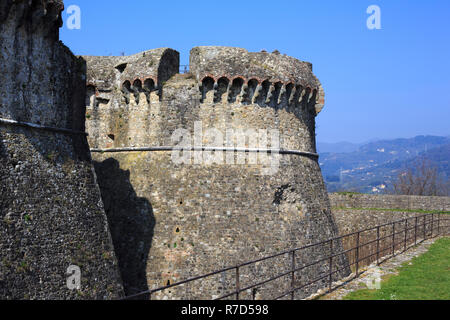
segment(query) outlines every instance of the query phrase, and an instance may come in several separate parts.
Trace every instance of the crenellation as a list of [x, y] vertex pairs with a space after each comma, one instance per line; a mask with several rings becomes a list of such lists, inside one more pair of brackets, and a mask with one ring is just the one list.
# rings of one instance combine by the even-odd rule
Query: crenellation
[[[180, 121], [176, 119], [181, 109], [166, 115], [174, 118], [169, 120], [165, 117], [164, 112], [155, 117], [155, 113], [148, 110], [166, 108], [167, 103], [178, 100], [179, 91], [188, 100], [187, 107], [192, 103], [196, 106], [209, 105], [213, 106], [222, 105], [234, 115], [236, 106], [258, 106], [262, 108], [271, 108], [275, 113], [266, 119], [274, 118], [273, 125], [284, 131], [283, 124], [276, 119], [286, 112], [297, 118], [303, 124], [297, 129], [298, 133], [289, 133], [298, 136], [307, 133], [308, 139], [298, 140], [294, 145], [298, 148], [313, 152], [315, 151], [314, 132], [315, 123], [314, 119], [317, 113], [319, 87], [315, 89], [292, 80], [283, 81], [283, 76], [279, 75], [268, 78], [259, 73], [230, 76], [232, 68], [239, 69], [239, 66], [226, 66], [223, 61], [218, 68], [230, 71], [218, 77], [215, 70], [209, 70], [201, 80], [196, 83], [194, 74], [190, 73], [182, 77], [175, 73], [167, 82], [159, 84], [157, 78], [147, 76], [152, 73], [147, 70], [140, 70], [141, 75], [148, 75], [143, 77], [137, 77], [128, 73], [128, 77], [123, 76], [132, 65], [131, 60], [146, 57], [154, 62], [149, 53], [155, 50], [151, 50], [144, 54], [137, 54], [130, 57], [88, 57], [88, 61], [92, 61], [93, 65], [88, 65], [88, 74], [110, 74], [103, 66], [108, 63], [115, 70], [120, 69], [119, 86], [111, 86], [107, 91], [104, 84], [112, 81], [100, 79], [94, 80], [103, 84], [102, 94], [97, 89], [96, 100], [97, 106], [92, 105], [92, 97], [85, 100], [90, 104], [86, 107], [89, 111], [100, 107], [99, 98], [103, 101], [102, 119], [98, 117], [90, 118], [88, 124], [92, 130], [89, 142], [95, 146], [126, 147], [130, 145], [136, 146], [138, 141], [147, 141], [148, 136], [158, 137], [159, 144], [163, 142], [170, 144], [170, 138], [167, 131], [154, 132], [152, 128], [160, 128], [168, 125], [168, 121], [176, 123]], [[147, 121], [152, 118], [150, 132], [141, 132], [137, 134], [130, 134], [135, 131], [130, 121], [141, 116], [148, 116]], [[117, 139], [113, 142], [108, 139], [106, 134], [100, 135], [98, 129], [106, 123], [110, 125], [109, 133], [118, 130], [115, 135], [124, 137]], [[124, 118], [114, 120], [109, 110], [117, 110]], [[301, 64], [303, 73], [312, 71], [309, 64]], [[188, 121], [192, 126], [197, 110], [193, 109], [192, 119]], [[134, 110], [136, 105], [144, 109], [136, 109], [132, 115], [130, 107]], [[185, 90], [177, 90], [184, 87], [187, 80], [190, 80]], [[276, 59], [293, 59], [276, 55]], [[162, 67], [152, 64], [153, 71]], [[310, 74], [309, 78], [314, 80], [314, 75]], [[124, 123], [117, 127], [117, 121]], [[286, 138], [282, 141], [295, 141]], [[215, 53], [216, 47], [210, 49]], [[194, 72], [200, 68], [193, 67]], [[105, 58], [107, 63], [100, 62]], [[174, 52], [170, 48], [166, 52]], [[174, 92], [171, 87], [178, 88]], [[107, 62], [111, 59], [114, 63]], [[268, 110], [263, 112], [273, 113]]]
[[288, 56], [275, 53], [270, 54], [266, 52], [249, 52], [244, 49], [227, 47], [197, 47], [191, 50], [191, 64], [190, 68], [191, 72], [197, 79], [202, 80], [207, 77], [211, 77], [215, 82], [221, 77], [225, 77], [229, 79], [234, 79], [237, 77], [242, 77], [246, 85], [251, 78], [257, 79], [258, 83], [262, 85], [266, 81], [270, 81], [271, 87], [263, 89], [268, 91], [264, 92], [266, 99], [262, 99], [259, 104], [274, 105], [278, 104], [278, 100], [271, 100], [267, 101], [267, 94], [271, 99], [274, 94], [279, 98], [279, 92], [277, 92], [276, 84], [281, 82], [283, 86], [293, 83], [318, 92], [315, 106], [317, 115], [322, 109], [324, 104], [324, 93], [321, 84], [312, 72], [312, 64], [298, 60]]
[[223, 76], [214, 81], [215, 77], [208, 76], [202, 79], [200, 86], [200, 92], [201, 96], [200, 103], [206, 103], [210, 104], [221, 103], [237, 103], [245, 105], [252, 104], [257, 104], [263, 107], [271, 107], [277, 109], [293, 109], [297, 107], [305, 111], [310, 107], [315, 108], [317, 101], [317, 95], [318, 89], [312, 89], [308, 87], [304, 87], [291, 82], [286, 83], [276, 80], [272, 82], [268, 80], [261, 81], [253, 77], [246, 79], [240, 76], [233, 79]]

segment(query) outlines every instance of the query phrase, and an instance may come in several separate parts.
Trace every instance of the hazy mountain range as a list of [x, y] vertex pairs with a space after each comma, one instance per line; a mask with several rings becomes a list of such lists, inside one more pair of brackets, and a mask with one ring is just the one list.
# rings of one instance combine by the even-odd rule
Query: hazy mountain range
[[450, 175], [450, 137], [428, 136], [419, 136], [409, 139], [379, 140], [361, 144], [355, 144], [346, 142], [334, 143], [318, 143], [318, 151], [320, 155], [320, 164], [329, 192], [342, 191], [354, 191], [368, 193], [379, 193], [390, 187], [400, 172], [410, 167], [417, 159], [427, 158], [431, 164], [437, 168], [443, 179], [448, 179]]

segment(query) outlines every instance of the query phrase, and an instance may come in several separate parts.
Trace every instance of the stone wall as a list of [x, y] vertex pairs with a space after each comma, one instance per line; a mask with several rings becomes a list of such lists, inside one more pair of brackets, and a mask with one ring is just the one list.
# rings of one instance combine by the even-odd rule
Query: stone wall
[[334, 193], [329, 195], [331, 206], [338, 208], [359, 208], [374, 209], [378, 208], [385, 209], [402, 209], [413, 210], [436, 211], [450, 211], [450, 197], [434, 197], [414, 196], [392, 195], [380, 195], [358, 194], [354, 193], [342, 194]]
[[[155, 288], [253, 259], [335, 237], [337, 232], [317, 160], [314, 156], [292, 154], [274, 155], [280, 166], [269, 175], [270, 164], [264, 163], [262, 154], [227, 152], [233, 163], [195, 162], [201, 154], [184, 152], [192, 160], [177, 164], [172, 157], [173, 153], [168, 150], [131, 152], [129, 148], [172, 146], [178, 142], [171, 137], [175, 130], [183, 128], [194, 137], [194, 128], [201, 126], [200, 132], [205, 133], [212, 129], [225, 135], [227, 130], [279, 130], [280, 147], [268, 142], [266, 149], [272, 147], [315, 153], [315, 117], [323, 102], [323, 90], [312, 72], [311, 64], [275, 53], [250, 53], [243, 49], [219, 47], [202, 47], [191, 50], [190, 74], [175, 74], [179, 64], [172, 49], [151, 50], [131, 57], [87, 58], [88, 74], [116, 74], [109, 86], [100, 88], [90, 81], [91, 90], [87, 97], [89, 143], [95, 152], [96, 170], [122, 273], [127, 294]], [[167, 290], [153, 298], [214, 298], [231, 291], [235, 285], [232, 272], [226, 272], [205, 281]], [[284, 256], [279, 259], [241, 270], [241, 287], [257, 279], [266, 278], [290, 269], [290, 257]], [[291, 282], [285, 277], [260, 288], [258, 295], [264, 299], [272, 298], [288, 289]], [[305, 283], [329, 268], [326, 262], [308, 268], [297, 274], [297, 284]], [[328, 253], [324, 248], [316, 248], [297, 256], [297, 265], [305, 264]], [[176, 63], [173, 67], [164, 67], [174, 74], [166, 81], [156, 80], [154, 70]], [[126, 69], [137, 59], [150, 67], [135, 75]], [[200, 139], [204, 146], [224, 146], [204, 136]], [[298, 293], [298, 299], [326, 283], [321, 283]], [[213, 153], [217, 158], [225, 162], [224, 153]], [[340, 259], [336, 259], [336, 269], [345, 263]], [[335, 277], [346, 276], [347, 269]], [[257, 162], [250, 162], [252, 156], [256, 156]], [[96, 79], [100, 83], [105, 83], [101, 77]], [[162, 65], [156, 69], [154, 61]], [[250, 147], [248, 140], [242, 147]]]
[[[381, 249], [388, 248], [380, 254], [385, 256], [391, 253], [393, 229], [395, 237], [396, 250], [402, 249], [405, 241], [405, 228], [406, 230], [406, 240], [408, 246], [413, 244], [416, 239], [422, 239], [425, 231], [425, 236], [450, 233], [450, 221], [437, 222], [437, 219], [448, 219], [447, 215], [437, 215], [439, 211], [446, 212], [450, 211], [450, 197], [429, 197], [385, 195], [375, 195], [349, 193], [345, 194], [329, 194], [332, 210], [341, 236], [382, 225], [380, 229]], [[376, 253], [376, 242], [372, 243], [361, 248], [360, 257], [373, 255], [359, 265], [366, 265], [376, 260], [376, 256], [371, 254]], [[377, 230], [373, 229], [360, 234], [360, 244], [367, 243], [377, 239]], [[356, 235], [343, 237], [343, 245], [347, 250], [356, 246]], [[351, 250], [348, 254], [348, 260], [353, 263], [355, 256], [355, 252]], [[393, 228], [391, 224], [398, 221]], [[433, 217], [432, 211], [436, 211]]]
[[[0, 127], [0, 299], [112, 299], [124, 295], [113, 246], [85, 134], [45, 130], [2, 123]], [[62, 1], [57, 0], [31, 1], [0, 1], [0, 42], [2, 46], [0, 53], [0, 118], [84, 132], [85, 110], [84, 102], [86, 77], [85, 61], [75, 57], [58, 39], [58, 30], [61, 24]], [[68, 277], [67, 270], [72, 264], [81, 268], [81, 290], [69, 290], [66, 283]]]
[[433, 211], [450, 212], [450, 197], [432, 197], [392, 195], [380, 195], [358, 194], [355, 193], [341, 194], [334, 193], [329, 195], [332, 208], [341, 235], [392, 222], [423, 215]]

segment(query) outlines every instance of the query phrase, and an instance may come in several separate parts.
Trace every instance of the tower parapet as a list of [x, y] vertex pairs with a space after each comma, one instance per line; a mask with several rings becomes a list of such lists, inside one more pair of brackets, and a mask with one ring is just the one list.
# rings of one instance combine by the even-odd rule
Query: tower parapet
[[89, 67], [87, 71], [87, 84], [95, 87], [99, 93], [103, 93], [111, 92], [114, 88], [118, 89], [122, 88], [131, 91], [135, 90], [139, 91], [146, 90], [152, 91], [161, 88], [163, 83], [179, 71], [179, 55], [176, 51], [166, 48], [159, 48], [128, 56], [115, 57], [109, 56], [102, 57], [94, 56], [83, 56]]
[[312, 72], [312, 64], [276, 52], [272, 53], [262, 52], [249, 52], [242, 48], [208, 46], [204, 47], [197, 47], [191, 50], [190, 63], [191, 72], [201, 84], [203, 100], [210, 90], [214, 90], [214, 101], [220, 100], [223, 93], [227, 91], [228, 102], [237, 101], [248, 104], [255, 103], [277, 107], [284, 107], [293, 105], [304, 104], [314, 108], [317, 115], [322, 110], [324, 103], [324, 94], [321, 84]]

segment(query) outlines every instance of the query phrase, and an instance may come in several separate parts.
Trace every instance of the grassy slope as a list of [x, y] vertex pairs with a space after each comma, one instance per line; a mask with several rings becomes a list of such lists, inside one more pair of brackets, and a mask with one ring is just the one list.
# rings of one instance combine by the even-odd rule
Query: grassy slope
[[435, 242], [426, 253], [412, 260], [412, 265], [404, 264], [400, 269], [399, 274], [382, 281], [380, 290], [360, 290], [351, 293], [343, 299], [350, 300], [450, 300], [450, 238], [444, 238]]

